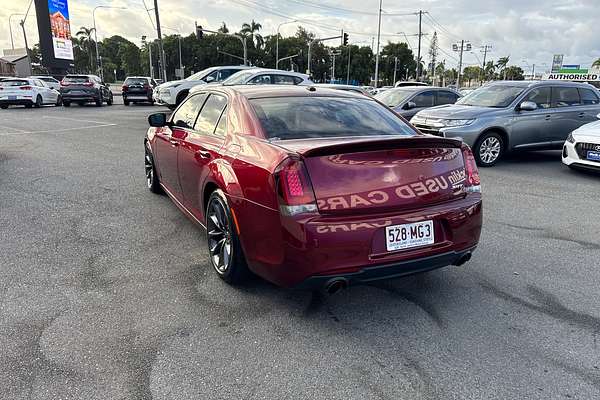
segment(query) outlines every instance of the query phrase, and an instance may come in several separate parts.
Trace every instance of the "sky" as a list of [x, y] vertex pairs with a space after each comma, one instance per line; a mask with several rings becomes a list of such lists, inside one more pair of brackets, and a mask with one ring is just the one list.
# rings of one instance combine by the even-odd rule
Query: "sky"
[[[553, 54], [564, 54], [564, 63], [589, 67], [594, 60], [600, 58], [600, 41], [598, 37], [600, 17], [600, 0], [413, 0], [406, 2], [382, 0], [381, 41], [382, 47], [387, 41], [406, 42], [417, 52], [418, 10], [426, 11], [422, 18], [423, 39], [422, 46], [425, 59], [433, 32], [437, 32], [440, 52], [439, 60], [446, 60], [446, 67], [457, 67], [459, 53], [452, 51], [452, 45], [463, 40], [470, 42], [473, 51], [464, 53], [464, 65], [478, 65], [483, 60], [482, 45], [492, 46], [486, 58], [496, 60], [500, 57], [509, 56], [511, 65], [519, 65], [528, 74], [535, 64], [536, 73], [550, 69]], [[242, 23], [253, 20], [262, 23], [262, 35], [275, 34], [279, 24], [297, 19], [298, 22], [282, 25], [279, 32], [284, 36], [293, 35], [299, 24], [321, 37], [335, 36], [343, 29], [348, 32], [350, 43], [370, 46], [376, 42], [379, 0], [159, 0], [161, 23], [165, 34], [193, 32], [195, 20], [206, 29], [217, 29], [224, 21], [231, 30], [238, 30]], [[143, 3], [152, 8], [152, 0], [69, 0], [72, 33], [76, 32], [82, 26], [93, 27], [92, 10], [99, 5], [121, 7], [117, 9], [101, 8], [96, 10], [96, 23], [99, 39], [117, 34], [125, 37], [139, 45], [143, 34], [151, 38], [157, 36]], [[26, 12], [30, 0], [3, 0], [0, 13], [0, 49], [11, 48], [8, 22], [10, 14]], [[25, 24], [30, 45], [37, 42], [37, 29], [34, 6]], [[18, 21], [20, 16], [14, 16], [11, 23], [15, 47], [23, 47], [23, 37]]]

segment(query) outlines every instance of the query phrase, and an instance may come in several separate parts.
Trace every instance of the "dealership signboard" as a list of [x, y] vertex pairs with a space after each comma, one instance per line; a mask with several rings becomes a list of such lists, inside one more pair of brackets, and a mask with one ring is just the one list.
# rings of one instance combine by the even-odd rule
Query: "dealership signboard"
[[67, 70], [72, 64], [74, 59], [73, 52], [68, 4], [68, 0], [35, 0], [36, 11], [40, 41], [40, 47], [42, 58], [42, 64], [46, 67], [52, 70]]

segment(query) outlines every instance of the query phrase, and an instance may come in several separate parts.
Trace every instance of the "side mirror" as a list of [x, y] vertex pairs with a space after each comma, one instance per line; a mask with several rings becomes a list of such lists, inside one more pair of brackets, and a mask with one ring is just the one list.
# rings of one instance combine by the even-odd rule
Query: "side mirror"
[[209, 76], [204, 79], [206, 83], [210, 83], [215, 81], [215, 80], [214, 76]]
[[416, 108], [417, 106], [415, 102], [410, 101], [406, 103], [403, 108], [406, 110], [408, 110]]
[[600, 112], [596, 117], [599, 119], [600, 119]]
[[536, 103], [531, 101], [523, 101], [519, 106], [519, 110], [522, 111], [533, 111], [537, 109], [538, 108]]
[[156, 127], [158, 128], [167, 126], [167, 117], [166, 113], [155, 113], [148, 116], [148, 122], [151, 127]]

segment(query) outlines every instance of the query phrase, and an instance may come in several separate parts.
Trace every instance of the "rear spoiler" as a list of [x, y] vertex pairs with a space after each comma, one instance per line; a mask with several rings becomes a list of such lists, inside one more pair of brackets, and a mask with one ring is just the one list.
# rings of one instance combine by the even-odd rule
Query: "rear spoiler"
[[317, 147], [300, 152], [304, 157], [312, 157], [325, 156], [343, 153], [353, 153], [396, 149], [403, 148], [456, 148], [460, 149], [463, 143], [460, 139], [456, 139], [426, 136], [416, 136], [389, 138], [373, 139], [358, 140], [345, 143], [339, 143]]

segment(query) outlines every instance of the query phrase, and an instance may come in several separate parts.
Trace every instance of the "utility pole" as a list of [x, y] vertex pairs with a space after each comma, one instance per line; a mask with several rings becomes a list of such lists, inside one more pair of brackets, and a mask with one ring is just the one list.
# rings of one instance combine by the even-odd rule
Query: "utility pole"
[[482, 85], [484, 78], [485, 80], [485, 69], [487, 52], [491, 50], [493, 46], [489, 45], [484, 45], [482, 50], [484, 55], [483, 54], [482, 71], [483, 76], [482, 79], [480, 79]]
[[462, 65], [464, 46], [464, 40], [461, 40], [460, 53], [458, 70], [457, 83], [457, 90], [460, 90], [460, 85], [462, 69]]
[[397, 68], [398, 58], [396, 55], [394, 58], [394, 65], [393, 80], [393, 84], [395, 87], [396, 79], [396, 74]]
[[157, 33], [159, 44], [159, 57], [162, 70], [160, 71], [162, 72], [161, 76], [164, 82], [167, 82], [166, 63], [162, 35], [161, 30], [160, 17], [159, 13], [158, 0], [154, 0], [154, 7]]
[[421, 80], [421, 40], [423, 35], [422, 32], [422, 17], [423, 11], [419, 10], [419, 22], [418, 43], [417, 65], [416, 80], [419, 81]]
[[533, 64], [532, 67], [532, 80], [535, 80], [535, 64]]
[[349, 84], [350, 72], [350, 67], [351, 51], [351, 47], [349, 44], [348, 49], [348, 58], [347, 73], [346, 82], [347, 86]]
[[375, 82], [374, 83], [374, 87], [376, 88], [378, 87], [379, 79], [379, 71], [378, 73], [379, 66], [380, 50], [379, 52], [380, 46], [381, 23], [382, 5], [382, 0], [379, 1], [378, 24], [377, 38], [376, 55], [376, 62], [374, 78]]

